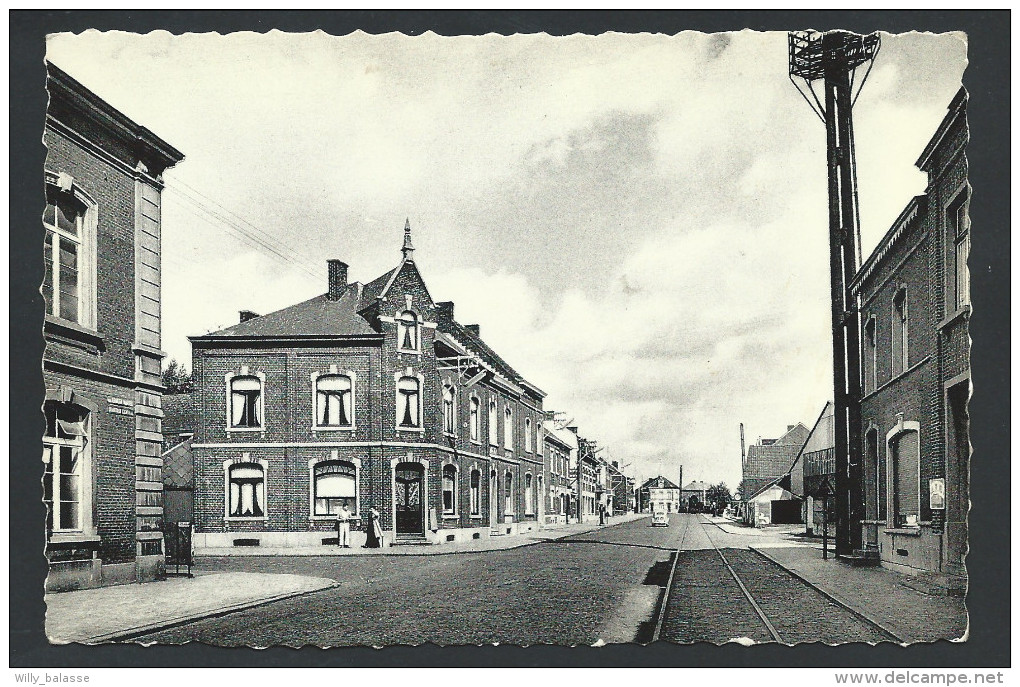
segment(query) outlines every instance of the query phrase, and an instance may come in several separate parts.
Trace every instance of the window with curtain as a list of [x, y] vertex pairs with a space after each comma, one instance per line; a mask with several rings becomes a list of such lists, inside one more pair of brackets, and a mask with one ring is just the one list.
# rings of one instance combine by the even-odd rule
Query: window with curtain
[[351, 378], [345, 375], [330, 375], [320, 375], [316, 380], [316, 422], [319, 427], [348, 427], [353, 425], [353, 386]]
[[313, 488], [314, 508], [313, 512], [317, 516], [336, 515], [345, 503], [352, 512], [357, 513], [356, 497], [357, 493], [357, 473], [355, 464], [345, 461], [325, 461], [316, 464], [314, 468], [314, 483]]
[[508, 450], [512, 450], [514, 446], [514, 440], [513, 411], [509, 404], [504, 411], [504, 448]]
[[456, 513], [457, 477], [457, 470], [454, 465], [448, 464], [443, 467], [442, 478], [442, 489], [443, 511], [443, 515], [452, 515]]
[[489, 443], [495, 447], [498, 443], [498, 414], [496, 401], [494, 398], [489, 400], [488, 417], [488, 435]]
[[470, 440], [477, 443], [480, 439], [480, 416], [479, 399], [471, 397], [469, 405], [469, 424]]
[[43, 216], [45, 235], [44, 255], [45, 269], [42, 291], [46, 304], [47, 313], [71, 321], [84, 324], [82, 316], [81, 292], [83, 272], [82, 264], [84, 229], [84, 209], [70, 194], [57, 192], [51, 188], [48, 193], [49, 198]]
[[231, 379], [230, 383], [231, 389], [231, 426], [235, 428], [250, 428], [261, 427], [262, 387], [261, 380], [254, 376], [239, 376]]
[[421, 428], [420, 407], [420, 381], [415, 377], [400, 377], [397, 385], [398, 401], [398, 425], [402, 428]]
[[906, 289], [900, 289], [896, 294], [893, 300], [892, 329], [892, 373], [894, 377], [910, 368], [908, 362], [909, 358], [908, 351], [909, 347], [908, 334], [908, 310], [906, 297], [907, 293]]
[[470, 513], [473, 515], [480, 515], [480, 471], [476, 469], [471, 471], [470, 478]]
[[89, 411], [75, 404], [47, 402], [44, 407], [47, 425], [43, 441], [43, 455], [44, 469], [43, 486], [44, 492], [43, 499], [47, 509], [47, 530], [53, 532], [79, 532], [84, 530], [83, 489], [85, 451], [89, 441]]
[[263, 517], [265, 513], [265, 477], [263, 467], [255, 463], [240, 463], [229, 466], [228, 471], [228, 512], [231, 517]]
[[420, 331], [418, 319], [414, 312], [410, 311], [405, 311], [397, 317], [398, 333], [398, 345], [400, 350], [411, 351], [420, 351]]
[[455, 391], [453, 387], [449, 385], [444, 385], [442, 391], [443, 429], [444, 433], [451, 434], [455, 434], [456, 426], [456, 420]]

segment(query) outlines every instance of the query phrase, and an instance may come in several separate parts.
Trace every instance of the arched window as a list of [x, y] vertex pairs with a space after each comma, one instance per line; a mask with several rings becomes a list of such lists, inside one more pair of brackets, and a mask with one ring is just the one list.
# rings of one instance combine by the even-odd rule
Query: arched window
[[533, 450], [532, 421], [530, 417], [526, 417], [524, 423], [525, 450], [529, 452]]
[[498, 431], [497, 426], [498, 418], [497, 403], [494, 397], [489, 401], [488, 418], [488, 435], [489, 443], [495, 447], [498, 443]]
[[451, 464], [448, 464], [443, 467], [442, 476], [442, 489], [443, 511], [443, 515], [452, 515], [456, 514], [457, 504], [457, 467]]
[[238, 463], [228, 467], [228, 513], [230, 517], [265, 517], [265, 474], [262, 465], [255, 463]]
[[244, 375], [231, 378], [230, 383], [231, 411], [230, 419], [232, 428], [257, 428], [262, 426], [262, 382], [258, 376]]
[[534, 514], [533, 487], [533, 477], [531, 473], [525, 473], [524, 498], [525, 514], [530, 515]]
[[353, 423], [353, 386], [351, 378], [345, 375], [329, 374], [316, 377], [316, 425], [322, 427], [350, 427]]
[[893, 300], [892, 331], [892, 375], [895, 376], [904, 372], [909, 368], [908, 322], [907, 292], [905, 288], [901, 288], [896, 294]]
[[331, 461], [318, 462], [314, 467], [313, 478], [314, 482], [313, 489], [313, 513], [317, 516], [323, 516], [334, 515], [340, 512], [342, 506], [346, 504], [351, 511], [357, 512], [357, 472], [355, 464], [345, 461]]
[[514, 436], [513, 411], [511, 406], [507, 405], [504, 412], [504, 448], [508, 450], [512, 450], [514, 445]]
[[863, 382], [864, 392], [869, 393], [877, 388], [877, 351], [876, 318], [873, 315], [866, 320], [864, 328], [865, 344], [863, 367], [863, 374], [864, 378]]
[[397, 319], [398, 331], [398, 346], [401, 351], [420, 351], [420, 332], [418, 319], [414, 312], [408, 310], [401, 313]]
[[505, 507], [504, 512], [507, 514], [514, 514], [513, 475], [511, 471], [507, 471], [505, 475]]
[[470, 511], [471, 515], [480, 515], [480, 471], [476, 469], [473, 469], [470, 474]]
[[399, 428], [421, 428], [421, 412], [420, 404], [421, 400], [420, 387], [420, 381], [415, 377], [405, 376], [398, 379], [397, 390], [398, 397], [397, 418]]
[[920, 518], [919, 453], [919, 433], [915, 431], [905, 431], [890, 441], [890, 451], [893, 477], [892, 492], [895, 526], [917, 526]]
[[447, 384], [443, 386], [442, 394], [443, 426], [443, 432], [451, 435], [456, 433], [456, 414], [455, 391], [452, 386]]
[[43, 460], [45, 467], [43, 480], [44, 494], [43, 498], [47, 508], [47, 532], [81, 532], [86, 528], [84, 504], [87, 486], [82, 481], [90, 478], [85, 463], [90, 437], [90, 412], [86, 409], [70, 403], [47, 402], [44, 407], [46, 419], [46, 433], [43, 439]]
[[472, 397], [469, 404], [469, 424], [470, 440], [473, 442], [480, 442], [480, 416], [479, 399]]

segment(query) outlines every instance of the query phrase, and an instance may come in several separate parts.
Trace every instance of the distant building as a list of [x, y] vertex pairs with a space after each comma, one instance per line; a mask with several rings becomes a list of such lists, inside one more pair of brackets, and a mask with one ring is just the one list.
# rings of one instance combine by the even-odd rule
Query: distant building
[[46, 553], [49, 563], [47, 589], [55, 591], [156, 579], [164, 572], [161, 407], [161, 279], [160, 258], [162, 173], [183, 159], [183, 154], [122, 114], [54, 65], [47, 64], [49, 102], [45, 127], [45, 208], [42, 220], [44, 279], [41, 290], [45, 304], [43, 365], [45, 432], [43, 439], [43, 497], [47, 507]]
[[683, 487], [681, 491], [681, 507], [686, 510], [696, 512], [701, 510], [708, 502], [708, 491], [711, 485], [701, 481], [692, 481]]
[[969, 271], [970, 223], [968, 211], [970, 193], [965, 147], [968, 140], [967, 95], [962, 88], [949, 105], [949, 110], [916, 164], [929, 177], [926, 193], [911, 200], [858, 272], [850, 286], [858, 299], [862, 325], [862, 364], [863, 388], [860, 454], [864, 462], [865, 520], [861, 523], [864, 548], [878, 551], [883, 565], [905, 572], [941, 575], [953, 591], [965, 589], [966, 521], [969, 505], [969, 437], [966, 405], [970, 391], [969, 352]]
[[[819, 531], [824, 521], [832, 531], [835, 523], [834, 516], [835, 473], [834, 410], [833, 402], [829, 401], [825, 405], [810, 433], [791, 471], [791, 492], [804, 497], [803, 519], [809, 535]], [[828, 505], [828, 515], [823, 511]]]
[[802, 423], [787, 426], [787, 430], [779, 439], [762, 439], [747, 448], [742, 467], [742, 480], [741, 487], [745, 503], [753, 494], [788, 474], [809, 433], [808, 429]]
[[637, 489], [637, 500], [639, 511], [643, 513], [649, 513], [653, 510], [664, 510], [668, 512], [681, 512], [681, 491], [679, 487], [668, 479], [660, 475], [660, 476], [648, 479]]
[[575, 433], [565, 428], [558, 427], [552, 420], [543, 422], [544, 432], [544, 447], [546, 482], [546, 495], [545, 522], [550, 524], [555, 523], [567, 523], [576, 511], [577, 497], [576, 493], [577, 437]]

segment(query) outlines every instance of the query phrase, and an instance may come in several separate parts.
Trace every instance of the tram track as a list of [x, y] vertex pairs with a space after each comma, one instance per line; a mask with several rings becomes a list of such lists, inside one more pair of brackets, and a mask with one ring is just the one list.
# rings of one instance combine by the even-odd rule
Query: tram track
[[[681, 536], [656, 626], [655, 639], [679, 642], [708, 641], [719, 643], [730, 641], [773, 642], [788, 644], [817, 641], [828, 643], [903, 641], [884, 628], [821, 592], [809, 583], [755, 551], [749, 549], [720, 547], [700, 517], [690, 517]], [[684, 544], [695, 526], [700, 527], [700, 533], [711, 548], [684, 552]]]

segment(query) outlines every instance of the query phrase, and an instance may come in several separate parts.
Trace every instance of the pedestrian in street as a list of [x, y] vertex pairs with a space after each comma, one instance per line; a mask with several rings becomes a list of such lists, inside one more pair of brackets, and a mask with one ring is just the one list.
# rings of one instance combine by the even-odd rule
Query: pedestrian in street
[[605, 525], [606, 517], [606, 508], [605, 504], [599, 503], [599, 522], [600, 526]]
[[373, 505], [369, 511], [369, 516], [366, 531], [366, 541], [365, 548], [380, 548], [382, 545], [382, 533], [379, 520], [380, 516], [379, 512]]
[[336, 524], [338, 537], [338, 546], [345, 548], [350, 548], [350, 528], [351, 512], [347, 503], [344, 503], [340, 511], [338, 512]]

